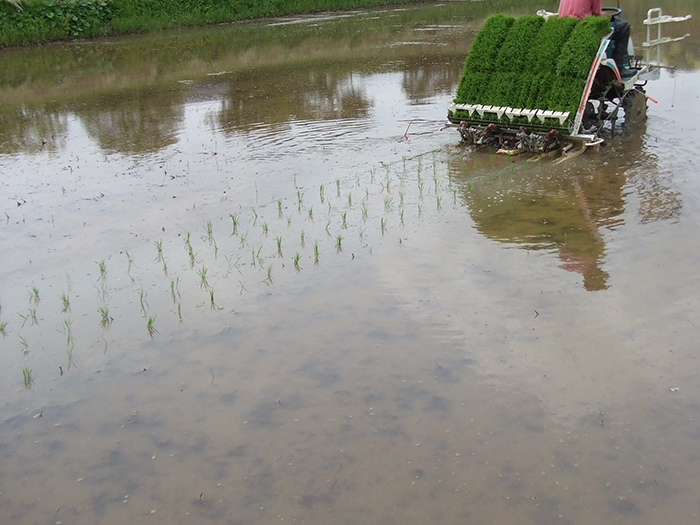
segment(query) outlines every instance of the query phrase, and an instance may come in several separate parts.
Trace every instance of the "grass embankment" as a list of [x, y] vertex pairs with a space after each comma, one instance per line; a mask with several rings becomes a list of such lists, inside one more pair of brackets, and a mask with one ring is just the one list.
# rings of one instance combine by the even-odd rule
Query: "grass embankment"
[[27, 0], [0, 0], [0, 47], [35, 44], [52, 41], [138, 33], [192, 26], [197, 26], [275, 16], [406, 3], [416, 0]]
[[501, 14], [497, 14], [490, 17], [477, 35], [465, 63], [464, 72], [457, 90], [455, 102], [520, 108], [569, 111], [572, 119], [582, 95], [586, 78], [602, 37], [610, 31], [610, 22], [608, 17], [587, 17], [580, 21], [569, 17], [551, 17], [546, 21], [540, 16], [528, 15], [517, 18]]

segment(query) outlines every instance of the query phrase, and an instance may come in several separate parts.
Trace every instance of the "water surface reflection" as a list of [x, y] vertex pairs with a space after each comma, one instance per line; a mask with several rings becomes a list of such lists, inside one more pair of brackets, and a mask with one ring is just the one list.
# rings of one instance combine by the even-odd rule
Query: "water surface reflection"
[[[459, 2], [248, 24], [92, 43], [79, 43], [0, 52], [7, 69], [0, 92], [1, 244], [4, 248], [1, 283], [0, 404], [0, 506], [12, 523], [269, 523], [283, 520], [310, 523], [688, 523], [697, 518], [697, 337], [700, 189], [692, 163], [699, 152], [695, 136], [697, 65], [690, 60], [700, 32], [670, 50], [683, 69], [647, 87], [654, 99], [646, 125], [594, 153], [560, 164], [490, 155], [459, 147], [453, 130], [441, 130], [470, 39], [490, 11], [531, 12], [542, 2]], [[629, 0], [629, 19], [641, 19], [649, 2]], [[668, 8], [680, 14], [693, 7], [681, 0]], [[22, 388], [25, 369], [31, 369], [32, 389]], [[47, 67], [62, 52], [66, 61]]]

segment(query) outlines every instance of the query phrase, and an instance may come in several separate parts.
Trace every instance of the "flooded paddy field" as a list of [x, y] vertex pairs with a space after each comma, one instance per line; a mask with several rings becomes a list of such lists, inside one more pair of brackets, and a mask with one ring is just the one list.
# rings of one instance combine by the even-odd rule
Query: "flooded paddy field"
[[[697, 522], [700, 494], [695, 478], [700, 464], [700, 386], [698, 352], [700, 183], [696, 171], [700, 28], [695, 18], [681, 29], [692, 37], [669, 47], [664, 60], [679, 67], [648, 86], [648, 121], [600, 149], [562, 163], [474, 151], [458, 145], [458, 133], [442, 127], [472, 38], [491, 12], [530, 13], [543, 6], [532, 3], [448, 3], [259, 22], [123, 39], [1, 51], [0, 182], [2, 264], [0, 268], [0, 508], [7, 523], [231, 523], [533, 524]], [[637, 0], [623, 6], [636, 43], [645, 39], [641, 21], [653, 3]], [[677, 1], [663, 11], [696, 15], [691, 2]]]

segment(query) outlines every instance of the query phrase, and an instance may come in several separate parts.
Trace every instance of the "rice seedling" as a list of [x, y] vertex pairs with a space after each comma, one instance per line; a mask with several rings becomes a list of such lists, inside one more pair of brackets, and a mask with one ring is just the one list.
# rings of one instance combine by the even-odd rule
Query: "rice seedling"
[[300, 241], [302, 248], [305, 246], [305, 234], [304, 230], [301, 230], [300, 235]]
[[287, 226], [288, 228], [291, 227], [292, 220], [292, 216], [290, 214], [287, 218]]
[[147, 320], [147, 331], [150, 337], [153, 338], [155, 334], [159, 333], [155, 326], [155, 322], [157, 317], [157, 313], [153, 315], [148, 317]]
[[262, 248], [263, 250], [263, 245], [260, 245], [256, 253], [256, 257], [257, 259], [259, 264], [262, 265], [264, 261], [263, 260], [261, 256]]
[[441, 210], [442, 208], [442, 196], [438, 196], [440, 195], [436, 196], [436, 205], [438, 210]]
[[251, 248], [251, 255], [252, 259], [251, 262], [251, 266], [254, 267], [256, 266], [255, 253], [255, 248], [253, 245]]
[[128, 250], [125, 249], [124, 252], [127, 258], [128, 265], [127, 268], [127, 273], [130, 273], [131, 267], [133, 263], [133, 259], [131, 255], [129, 254]]
[[434, 183], [435, 193], [437, 193], [439, 189], [439, 179], [436, 174], [435, 176], [434, 174], [433, 179]]
[[402, 156], [403, 166], [403, 170], [405, 173], [406, 169], [407, 157], [404, 155], [405, 156]]
[[74, 345], [72, 344], [65, 348], [65, 351], [68, 359], [68, 363], [67, 370], [70, 370], [70, 367], [73, 366], [73, 361], [72, 363], [74, 349]]
[[207, 275], [208, 269], [207, 267], [203, 265], [198, 271], [197, 269], [197, 273], [200, 278], [200, 287], [202, 287], [207, 289], [211, 288], [207, 280]]
[[399, 200], [400, 198], [399, 206], [401, 207], [405, 206], [404, 205], [405, 192], [401, 191], [399, 191]]
[[162, 268], [165, 276], [168, 277], [168, 271], [167, 260], [163, 258], [161, 261], [162, 263]]
[[368, 216], [368, 208], [367, 204], [363, 202], [362, 207], [362, 220], [365, 221], [367, 220]]
[[207, 220], [204, 227], [206, 235], [206, 239], [209, 243], [213, 242], [213, 225], [211, 221]]
[[247, 243], [247, 239], [249, 232], [250, 231], [246, 231], [245, 233], [239, 236], [240, 245], [239, 243], [240, 248], [241, 248], [245, 247]]
[[3, 338], [7, 337], [7, 336], [9, 332], [7, 329], [9, 322], [7, 321], [0, 323], [0, 334], [2, 334]]
[[360, 176], [358, 175], [355, 176], [356, 186], [359, 187], [360, 185]]
[[147, 293], [142, 287], [139, 291], [139, 299], [141, 311], [144, 316], [147, 316], [148, 305], [147, 298]]
[[347, 196], [348, 203], [348, 207], [352, 207], [352, 193], [348, 193], [348, 198]]
[[471, 192], [472, 188], [472, 184], [470, 181], [468, 184], [468, 191]]
[[[214, 255], [215, 259], [218, 259], [218, 246], [215, 240], [214, 240], [212, 244], [214, 252]], [[166, 273], [167, 275], [167, 272]]]
[[267, 266], [266, 273], [267, 277], [266, 278], [263, 282], [269, 285], [273, 285], [272, 272], [273, 265], [271, 264]]
[[391, 210], [393, 206], [393, 198], [392, 198], [388, 196], [384, 198], [384, 208], [386, 212], [392, 211]]
[[190, 232], [186, 232], [184, 238], [185, 247], [187, 248], [191, 246], [190, 237], [191, 237]]
[[276, 237], [277, 252], [280, 258], [281, 257], [283, 256], [282, 249], [282, 237], [280, 236], [281, 237]]
[[340, 190], [340, 180], [338, 177], [335, 182], [336, 186], [337, 194], [338, 199], [341, 195]]
[[418, 204], [418, 215], [419, 217], [423, 215], [422, 214], [423, 209], [421, 204]]
[[331, 219], [328, 219], [327, 223], [326, 224], [325, 230], [328, 236], [331, 236], [330, 230], [329, 230], [331, 223]]
[[370, 169], [370, 183], [374, 183], [375, 175], [375, 171], [372, 167], [372, 169]]
[[[230, 213], [229, 216], [232, 222], [232, 230], [231, 235], [237, 235], [238, 231], [239, 219], [237, 215], [233, 213]], [[188, 233], [188, 237], [189, 239], [189, 235]]]
[[170, 285], [171, 295], [174, 304], [175, 303], [181, 299], [181, 295], [179, 291], [179, 286], [180, 278], [179, 276], [174, 279], [171, 279]]
[[384, 217], [383, 216], [380, 220], [380, 225], [382, 236], [385, 233], [387, 225], [387, 219]]
[[318, 242], [315, 242], [313, 249], [314, 251], [314, 263], [317, 264], [319, 263], [319, 247]]
[[282, 205], [282, 200], [280, 199], [277, 200], [278, 213], [278, 217], [281, 218], [283, 216]]
[[342, 244], [343, 236], [340, 234], [339, 233], [336, 237], [336, 250], [337, 252], [341, 252], [342, 250]]
[[61, 293], [60, 297], [62, 306], [61, 309], [61, 313], [66, 313], [70, 311], [70, 299], [67, 293]]
[[23, 380], [25, 389], [30, 389], [33, 385], [32, 372], [32, 368], [27, 365], [25, 365], [22, 369]]
[[304, 196], [304, 192], [301, 190], [297, 190], [298, 210], [299, 211], [300, 211], [303, 203]]
[[456, 206], [457, 198], [457, 190], [455, 189], [452, 190], [453, 194], [453, 204], [455, 204]]
[[307, 209], [308, 213], [308, 220], [313, 221], [313, 207], [310, 207]]
[[157, 252], [155, 261], [157, 262], [163, 260], [162, 245], [162, 238], [161, 240], [155, 241], [154, 242], [155, 247]]
[[419, 193], [421, 200], [423, 197], [424, 183], [420, 180], [419, 179], [418, 185]]
[[30, 302], [33, 302], [37, 306], [40, 302], [39, 292], [38, 288], [34, 285], [32, 285], [32, 287], [30, 291]]
[[109, 311], [107, 306], [98, 306], [98, 312], [101, 316], [100, 325], [103, 330], [107, 330], [110, 328], [113, 318], [109, 315]]
[[347, 229], [347, 212], [343, 212], [341, 215], [342, 223], [342, 228]]
[[106, 269], [106, 265], [105, 260], [101, 260], [99, 261], [95, 261], [98, 266], [99, 275], [98, 280], [104, 282], [106, 278], [107, 274]]
[[301, 268], [299, 264], [301, 257], [300, 253], [298, 252], [296, 252], [294, 257], [293, 259], [293, 263], [295, 268], [297, 272], [301, 271]]
[[400, 222], [401, 226], [404, 226], [404, 209], [401, 209], [400, 212]]
[[20, 335], [19, 338], [22, 353], [26, 356], [30, 352], [28, 344], [26, 340], [23, 336]]
[[220, 308], [216, 305], [214, 295], [214, 290], [212, 287], [209, 291], [210, 299], [210, 310], [218, 309]]
[[243, 281], [239, 280], [240, 290], [239, 296], [240, 294], [241, 296], [244, 291], [248, 293], [250, 293], [245, 286], [247, 283], [247, 281]]
[[262, 225], [262, 232], [265, 237], [267, 237], [269, 233], [269, 226], [267, 222], [264, 222]]
[[31, 306], [28, 310], [28, 318], [31, 322], [30, 326], [31, 325], [39, 325], [37, 315], [36, 308], [31, 308]]
[[195, 264], [196, 260], [196, 254], [193, 249], [191, 245], [189, 245], [189, 252], [188, 252], [190, 263], [190, 268], [193, 268]]
[[66, 346], [70, 345], [74, 342], [72, 334], [72, 319], [64, 319], [61, 324], [63, 332], [66, 336]]
[[181, 310], [181, 303], [178, 302], [177, 305], [177, 309], [179, 324], [182, 324], [183, 322]]
[[251, 211], [253, 215], [253, 225], [256, 225], [257, 223], [258, 215], [256, 209], [253, 207], [251, 207]]
[[19, 313], [18, 312], [18, 316], [22, 319], [22, 323], [21, 327], [24, 327], [29, 318], [28, 315], [23, 315]]
[[320, 202], [323, 204], [325, 201], [325, 194], [324, 196], [325, 189], [323, 184], [321, 184], [319, 188], [320, 198]]

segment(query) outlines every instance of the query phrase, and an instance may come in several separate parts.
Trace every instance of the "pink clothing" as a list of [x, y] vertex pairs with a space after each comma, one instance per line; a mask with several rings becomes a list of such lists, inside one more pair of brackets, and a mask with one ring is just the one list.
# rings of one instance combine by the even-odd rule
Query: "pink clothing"
[[591, 15], [602, 15], [602, 0], [561, 0], [559, 5], [558, 14], [560, 17], [567, 16], [575, 17], [579, 19]]

